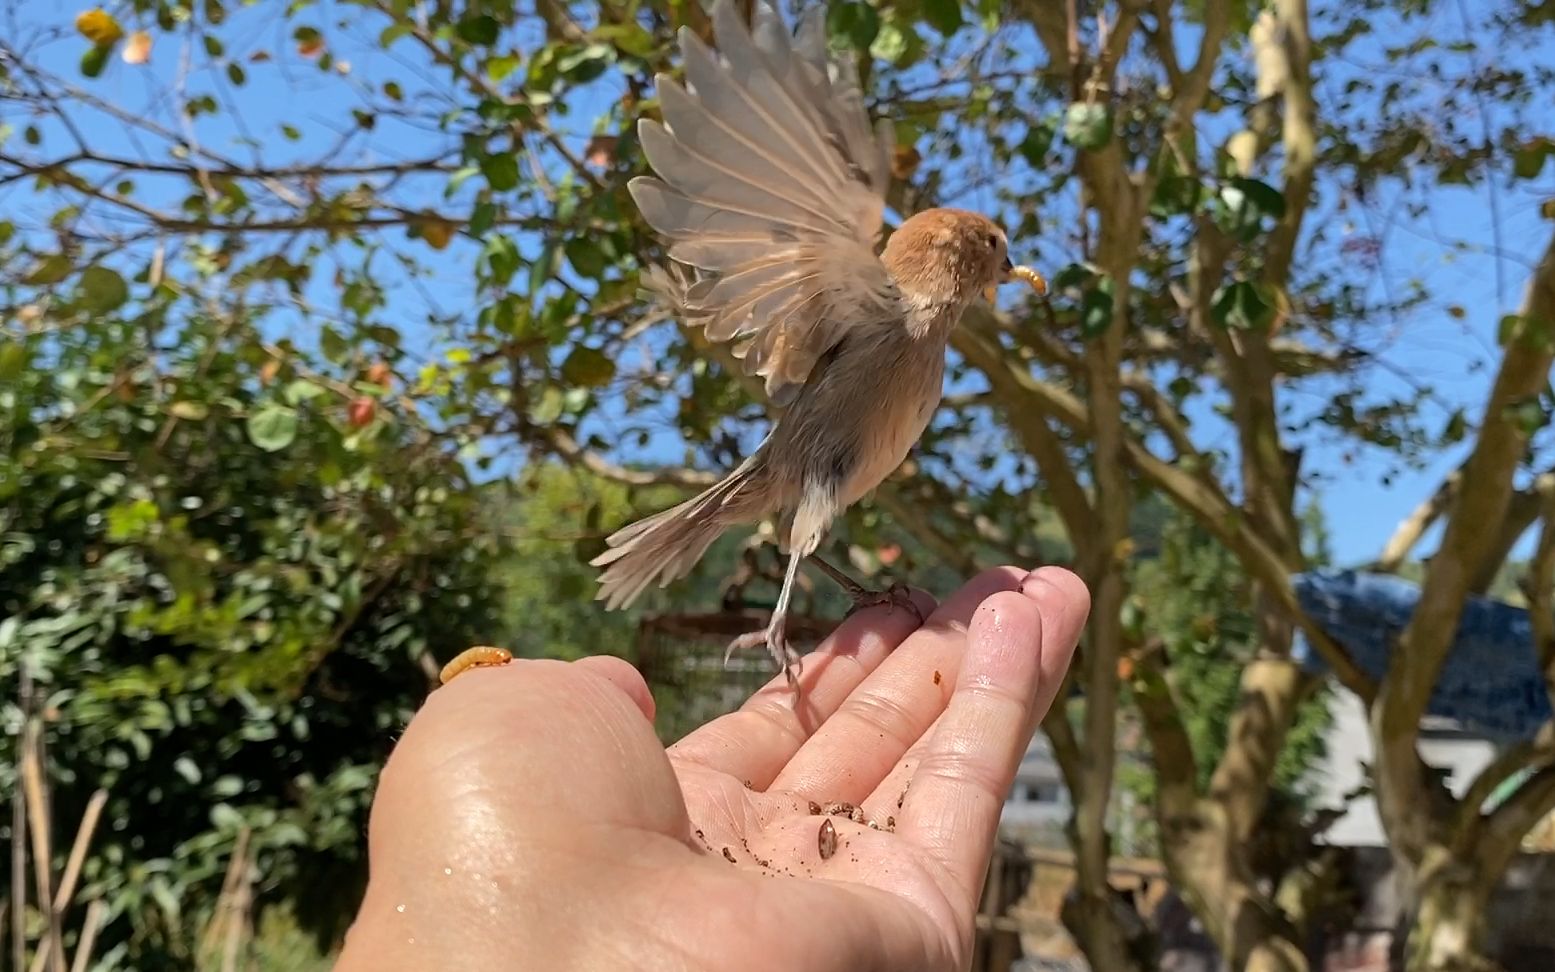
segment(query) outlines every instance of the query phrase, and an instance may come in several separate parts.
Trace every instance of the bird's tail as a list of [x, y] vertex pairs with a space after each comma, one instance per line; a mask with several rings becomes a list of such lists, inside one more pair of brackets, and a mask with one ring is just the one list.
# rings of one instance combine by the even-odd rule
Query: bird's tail
[[687, 574], [711, 545], [730, 526], [761, 517], [768, 506], [763, 474], [764, 466], [759, 452], [722, 480], [686, 502], [626, 526], [607, 538], [607, 550], [592, 560], [591, 566], [606, 567], [600, 576], [596, 600], [605, 600], [608, 610], [627, 606], [655, 581], [661, 588]]

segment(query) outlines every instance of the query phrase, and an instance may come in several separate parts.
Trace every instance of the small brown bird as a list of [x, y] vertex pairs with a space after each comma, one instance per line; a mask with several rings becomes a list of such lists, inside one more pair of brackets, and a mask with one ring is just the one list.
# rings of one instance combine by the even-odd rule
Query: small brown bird
[[787, 643], [785, 622], [800, 562], [811, 557], [859, 603], [910, 604], [902, 590], [871, 592], [813, 555], [834, 519], [896, 470], [923, 432], [941, 398], [947, 342], [968, 305], [1000, 282], [1023, 278], [1041, 293], [1046, 286], [1036, 272], [1010, 264], [1003, 230], [981, 215], [957, 209], [930, 209], [905, 220], [878, 254], [894, 138], [888, 121], [871, 131], [851, 56], [827, 63], [823, 6], [814, 7], [791, 38], [775, 11], [758, 2], [748, 30], [731, 0], [719, 0], [712, 13], [720, 57], [684, 27], [679, 35], [689, 89], [662, 75], [656, 80], [665, 124], [646, 119], [638, 126], [642, 147], [657, 177], [638, 177], [628, 187], [645, 220], [669, 243], [669, 259], [692, 270], [688, 276], [650, 268], [647, 283], [714, 341], [733, 341], [746, 373], [765, 378], [765, 391], [783, 413], [754, 454], [720, 482], [681, 504], [616, 531], [593, 564], [604, 567], [597, 596], [612, 609], [627, 605], [653, 582], [662, 587], [686, 574], [726, 529], [782, 512], [789, 521], [786, 575], [769, 626], [732, 642], [728, 651], [764, 644], [792, 681], [799, 656]]

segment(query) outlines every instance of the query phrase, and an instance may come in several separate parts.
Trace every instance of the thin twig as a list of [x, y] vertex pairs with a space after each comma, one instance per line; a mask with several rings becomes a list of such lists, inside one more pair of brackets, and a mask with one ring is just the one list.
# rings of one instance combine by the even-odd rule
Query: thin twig
[[71, 972], [86, 972], [89, 965], [97, 934], [103, 922], [103, 914], [106, 909], [105, 903], [100, 899], [93, 899], [88, 906], [80, 935], [74, 960], [71, 966]]
[[[99, 788], [93, 793], [84, 812], [63, 874], [53, 900], [54, 919], [61, 925], [75, 891], [85, 857], [108, 797], [107, 790]], [[46, 940], [41, 943], [30, 968], [30, 972], [39, 972], [53, 952], [50, 941]]]
[[39, 902], [46, 919], [45, 938], [40, 944], [40, 954], [49, 949], [48, 959], [55, 972], [65, 972], [61, 929], [57, 915], [48, 903], [52, 901], [52, 849], [47, 787], [42, 766], [45, 757], [41, 725], [35, 716], [25, 728], [21, 766], [22, 782], [28, 804], [35, 884]]
[[[26, 845], [28, 825], [27, 810], [23, 789], [18, 787], [13, 796], [11, 846], [11, 887], [13, 896], [11, 900], [12, 969], [22, 970], [26, 963], [26, 904], [27, 900], [26, 881], [27, 849]], [[19, 705], [24, 722], [30, 722], [33, 709], [33, 690], [30, 667], [24, 657], [20, 669]], [[16, 762], [21, 763], [24, 754], [18, 750]]]

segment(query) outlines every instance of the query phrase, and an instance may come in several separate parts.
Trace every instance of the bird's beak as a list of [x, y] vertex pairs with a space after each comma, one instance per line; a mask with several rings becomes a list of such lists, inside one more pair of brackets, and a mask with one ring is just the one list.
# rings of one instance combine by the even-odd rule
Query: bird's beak
[[985, 290], [985, 296], [990, 303], [994, 301], [998, 284], [1018, 280], [1026, 282], [1039, 296], [1044, 296], [1047, 292], [1047, 285], [1045, 279], [1035, 270], [1025, 266], [1014, 266], [1007, 256], [1001, 268], [1000, 278], [996, 282], [989, 284]]

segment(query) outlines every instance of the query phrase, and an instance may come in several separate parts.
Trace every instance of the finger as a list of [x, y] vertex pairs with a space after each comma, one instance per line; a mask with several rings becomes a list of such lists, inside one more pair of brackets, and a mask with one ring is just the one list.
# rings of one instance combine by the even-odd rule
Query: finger
[[[1047, 642], [1063, 645], [1076, 641], [1085, 622], [1089, 603], [1088, 591], [1076, 575], [1061, 568], [1044, 566], [1022, 580], [1021, 591], [1036, 602], [1044, 613]], [[860, 803], [871, 820], [894, 823], [903, 805], [913, 773], [932, 744], [946, 713], [941, 713], [935, 724], [919, 738], [870, 796]], [[1052, 652], [1056, 659], [1043, 658], [1043, 679], [1034, 713], [1032, 733], [1051, 705], [1051, 694], [1059, 691], [1068, 662], [1067, 655]], [[1047, 602], [1055, 598], [1060, 602], [1056, 608]], [[1059, 593], [1053, 594], [1055, 585]]]
[[944, 709], [961, 666], [967, 626], [978, 604], [994, 592], [1016, 590], [1026, 572], [1015, 567], [1002, 567], [981, 572], [955, 593], [839, 706], [835, 714], [803, 745], [773, 783], [774, 787], [817, 801], [858, 801], [870, 792]]
[[[414, 830], [424, 821], [452, 814], [482, 818], [476, 829], [526, 813], [562, 814], [583, 809], [595, 820], [625, 820], [670, 834], [684, 827], [680, 789], [663, 756], [663, 750], [632, 691], [621, 687], [630, 665], [598, 657], [585, 664], [519, 658], [506, 666], [470, 671], [434, 692], [410, 723], [387, 762], [374, 803], [373, 829]], [[645, 807], [670, 808], [660, 816], [644, 819]], [[580, 763], [590, 770], [579, 774]]]
[[[816, 650], [805, 656], [799, 675], [800, 699], [797, 708], [784, 678], [778, 675], [736, 711], [707, 723], [669, 748], [672, 761], [698, 764], [748, 782], [754, 788], [763, 791], [815, 729], [825, 723], [855, 688], [919, 626], [911, 612], [882, 606], [869, 608], [847, 618]], [[935, 609], [933, 597], [915, 590], [912, 601], [926, 617]]]
[[979, 607], [969, 631], [967, 655], [953, 697], [915, 772], [897, 821], [897, 834], [939, 863], [947, 880], [946, 893], [966, 915], [975, 909], [1003, 803], [1036, 724], [1049, 705], [1071, 656], [1089, 604], [1088, 594], [1069, 572], [1040, 572], [1029, 581], [1027, 594], [998, 592]]
[[648, 685], [637, 668], [620, 657], [608, 655], [586, 656], [573, 662], [574, 667], [588, 671], [605, 679], [628, 696], [650, 723], [655, 718], [656, 704]]

